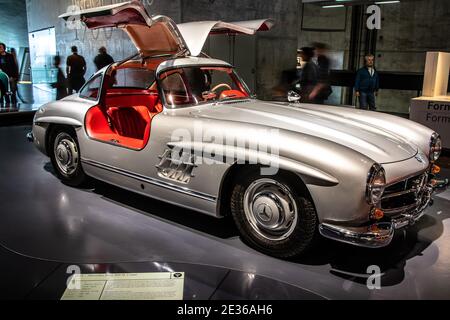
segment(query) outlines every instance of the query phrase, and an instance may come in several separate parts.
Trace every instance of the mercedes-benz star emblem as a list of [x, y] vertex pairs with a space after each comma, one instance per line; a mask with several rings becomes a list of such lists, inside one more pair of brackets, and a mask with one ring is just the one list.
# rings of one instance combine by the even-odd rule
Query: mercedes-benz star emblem
[[272, 209], [267, 204], [263, 203], [259, 205], [257, 209], [257, 213], [261, 219], [261, 220], [266, 221], [270, 221], [270, 220], [272, 217]]

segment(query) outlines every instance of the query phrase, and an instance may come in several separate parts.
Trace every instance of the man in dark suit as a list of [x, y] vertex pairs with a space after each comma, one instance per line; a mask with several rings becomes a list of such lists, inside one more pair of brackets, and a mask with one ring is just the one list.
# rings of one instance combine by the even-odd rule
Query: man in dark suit
[[379, 76], [374, 66], [374, 57], [371, 53], [365, 56], [365, 66], [357, 71], [356, 77], [355, 88], [356, 95], [359, 99], [360, 107], [362, 109], [376, 111], [376, 97], [378, 93], [379, 89]]
[[68, 92], [70, 96], [74, 92], [72, 91], [78, 92], [84, 84], [85, 80], [84, 76], [86, 72], [86, 64], [85, 60], [82, 56], [78, 54], [78, 50], [76, 46], [72, 46], [71, 50], [72, 54], [67, 58], [66, 67], [67, 74], [69, 87], [68, 88]]
[[114, 62], [114, 59], [107, 53], [107, 49], [105, 47], [101, 47], [99, 50], [99, 54], [95, 57], [94, 62], [94, 63], [96, 66], [97, 70], [99, 70], [110, 64]]

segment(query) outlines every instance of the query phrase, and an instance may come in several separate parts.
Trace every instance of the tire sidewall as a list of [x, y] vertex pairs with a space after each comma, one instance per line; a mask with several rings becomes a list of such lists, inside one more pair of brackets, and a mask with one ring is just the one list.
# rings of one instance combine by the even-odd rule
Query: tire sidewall
[[[82, 168], [80, 148], [75, 130], [71, 128], [57, 128], [52, 131], [50, 137], [50, 156], [53, 167], [59, 179], [65, 184], [72, 186], [81, 186], [86, 180], [86, 176]], [[59, 167], [56, 161], [55, 149], [55, 145], [56, 139], [60, 133], [65, 133], [71, 137], [74, 141], [76, 143], [76, 147], [78, 151], [78, 157], [79, 155], [78, 164], [76, 170], [73, 174], [67, 175], [60, 171]]]
[[[309, 196], [302, 194], [295, 186], [295, 184], [289, 176], [282, 173], [272, 176], [261, 176], [257, 170], [250, 170], [240, 176], [239, 181], [235, 185], [232, 194], [231, 205], [233, 218], [245, 242], [259, 250], [272, 256], [286, 258], [300, 255], [306, 253], [316, 238], [317, 230], [317, 217], [315, 209]], [[297, 221], [293, 231], [286, 239], [276, 241], [265, 238], [257, 233], [250, 224], [244, 212], [244, 196], [245, 192], [252, 182], [264, 178], [268, 178], [279, 182], [289, 189], [296, 203], [297, 209]]]

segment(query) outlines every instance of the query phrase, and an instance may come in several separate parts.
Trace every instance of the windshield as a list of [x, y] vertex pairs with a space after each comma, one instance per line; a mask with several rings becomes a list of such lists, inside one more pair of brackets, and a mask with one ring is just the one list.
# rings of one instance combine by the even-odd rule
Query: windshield
[[159, 77], [166, 104], [169, 107], [175, 108], [202, 104], [204, 103], [217, 102], [234, 99], [247, 99], [250, 95], [245, 85], [234, 72], [232, 68], [224, 67], [197, 67], [190, 67], [174, 69], [162, 72]]

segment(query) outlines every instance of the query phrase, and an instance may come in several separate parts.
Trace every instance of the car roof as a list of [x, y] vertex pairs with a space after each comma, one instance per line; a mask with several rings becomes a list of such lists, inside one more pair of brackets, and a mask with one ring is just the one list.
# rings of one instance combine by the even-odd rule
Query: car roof
[[[233, 68], [232, 65], [224, 61], [218, 59], [199, 57], [194, 57], [189, 56], [178, 58], [165, 60], [158, 65], [156, 69], [156, 75], [163, 71], [169, 69], [184, 67], [197, 66], [211, 66], [228, 67]], [[136, 63], [136, 66], [143, 67], [142, 60], [129, 60], [120, 64], [125, 67], [131, 63]], [[89, 80], [100, 74], [103, 74], [111, 65], [109, 65], [99, 70], [90, 77]], [[117, 62], [112, 65], [118, 65]]]
[[214, 66], [229, 67], [233, 67], [232, 65], [224, 61], [216, 59], [211, 58], [197, 57], [184, 57], [182, 58], [170, 59], [163, 62], [159, 65], [156, 71], [157, 74], [167, 69], [177, 68], [182, 67], [199, 66]]

